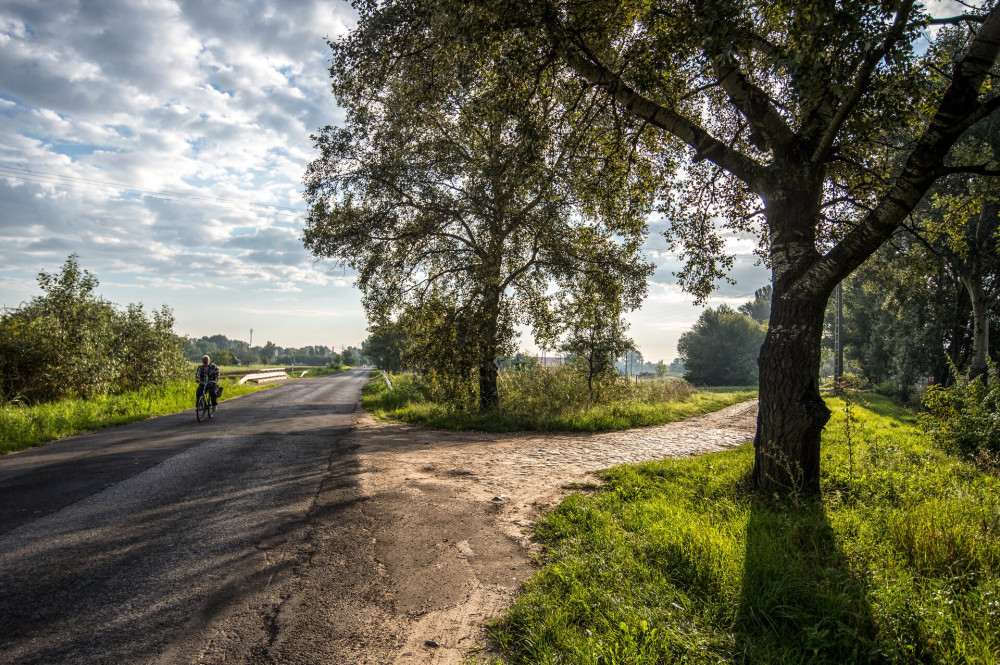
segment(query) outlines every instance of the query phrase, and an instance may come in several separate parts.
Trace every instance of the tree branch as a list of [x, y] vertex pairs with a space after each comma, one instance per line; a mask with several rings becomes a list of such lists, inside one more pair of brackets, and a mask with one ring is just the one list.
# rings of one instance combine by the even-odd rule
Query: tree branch
[[847, 119], [867, 91], [875, 69], [892, 48], [902, 37], [914, 4], [914, 0], [904, 0], [897, 11], [893, 25], [886, 33], [881, 43], [875, 48], [868, 52], [859, 69], [848, 94], [834, 114], [817, 143], [811, 158], [812, 164], [822, 164], [828, 159], [836, 138]]
[[727, 94], [732, 103], [764, 138], [769, 147], [788, 147], [795, 141], [795, 134], [775, 108], [769, 95], [747, 79], [733, 57], [725, 54], [710, 54], [713, 70], [720, 85]]
[[994, 168], [989, 168], [987, 164], [979, 165], [951, 166], [940, 168], [939, 173], [943, 176], [957, 174], [970, 174], [994, 177], [1000, 176], [1000, 169]]
[[964, 131], [988, 115], [998, 98], [984, 102], [977, 99], [982, 83], [1000, 55], [1000, 6], [990, 11], [963, 58], [956, 64], [953, 77], [930, 123], [918, 140], [891, 188], [872, 211], [832, 249], [808, 270], [804, 283], [830, 290], [857, 267], [900, 226], [941, 173], [945, 156]]
[[763, 167], [751, 158], [727, 146], [700, 126], [677, 112], [654, 102], [627, 85], [595, 57], [586, 57], [562, 35], [555, 19], [550, 19], [550, 32], [557, 53], [564, 62], [582, 78], [591, 84], [604, 89], [607, 94], [630, 113], [667, 132], [690, 146], [695, 152], [695, 162], [707, 159], [744, 181], [754, 191], [760, 188], [766, 175]]
[[965, 14], [947, 18], [937, 18], [931, 19], [926, 23], [929, 25], [956, 25], [960, 23], [969, 22], [983, 23], [985, 20], [985, 15]]

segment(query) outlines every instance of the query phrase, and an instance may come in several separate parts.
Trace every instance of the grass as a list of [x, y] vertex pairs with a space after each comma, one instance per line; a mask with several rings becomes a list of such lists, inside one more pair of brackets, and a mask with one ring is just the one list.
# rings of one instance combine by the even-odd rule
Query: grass
[[613, 398], [594, 403], [588, 402], [586, 388], [572, 383], [564, 372], [541, 369], [536, 373], [526, 372], [501, 375], [501, 402], [498, 409], [485, 412], [452, 408], [428, 398], [426, 389], [413, 374], [404, 374], [392, 377], [393, 386], [390, 390], [382, 380], [372, 380], [364, 389], [363, 406], [379, 419], [393, 419], [429, 427], [458, 430], [509, 431], [607, 431], [662, 424], [710, 412], [753, 398], [757, 390], [741, 388], [711, 392], [692, 389], [688, 384], [674, 380], [655, 380], [604, 387], [605, 391], [615, 391]]
[[338, 368], [332, 368], [327, 366], [323, 367], [310, 368], [305, 376], [308, 378], [312, 378], [338, 374], [355, 368], [348, 366], [342, 366]]
[[[0, 407], [0, 453], [8, 453], [40, 445], [53, 440], [106, 427], [121, 425], [154, 416], [172, 413], [193, 407], [196, 385], [191, 381], [177, 381], [157, 386], [150, 386], [141, 390], [122, 394], [101, 396], [87, 400], [81, 399], [69, 399], [52, 403], [28, 406], [10, 405]], [[251, 384], [238, 385], [233, 381], [224, 378], [219, 384], [224, 388], [223, 401], [232, 397], [268, 387]]]
[[606, 486], [588, 496], [574, 493], [537, 525], [537, 536], [544, 544], [543, 566], [506, 616], [492, 626], [492, 635], [508, 663], [623, 664], [684, 663], [995, 663], [1000, 652], [1000, 480], [932, 447], [905, 415], [878, 396], [863, 396], [851, 401], [827, 400], [835, 414], [823, 437], [821, 500], [754, 496], [746, 480], [754, 458], [751, 446], [696, 458], [617, 467], [606, 472]]

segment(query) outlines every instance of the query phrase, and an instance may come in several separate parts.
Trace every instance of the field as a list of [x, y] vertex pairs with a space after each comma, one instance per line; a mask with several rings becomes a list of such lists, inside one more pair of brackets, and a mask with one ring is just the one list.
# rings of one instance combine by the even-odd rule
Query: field
[[501, 374], [501, 399], [499, 409], [483, 412], [473, 409], [461, 409], [431, 400], [415, 375], [405, 374], [392, 377], [393, 389], [389, 389], [381, 379], [374, 380], [364, 389], [363, 406], [377, 418], [393, 419], [424, 426], [453, 430], [514, 431], [606, 431], [661, 424], [714, 411], [757, 396], [755, 388], [740, 387], [730, 389], [696, 390], [687, 384], [673, 379], [626, 382], [604, 387], [605, 395], [600, 401], [589, 399], [585, 388], [574, 382], [568, 372], [541, 369], [537, 372]]
[[1000, 649], [1000, 479], [933, 448], [913, 425], [913, 416], [875, 395], [847, 404], [836, 398], [827, 402], [835, 414], [823, 437], [821, 501], [795, 495], [781, 499], [753, 494], [748, 478], [753, 455], [751, 446], [699, 458], [617, 467], [604, 474], [607, 485], [592, 494], [573, 494], [537, 525], [537, 536], [544, 544], [543, 567], [508, 614], [491, 629], [509, 663], [818, 663], [874, 662], [995, 663]]

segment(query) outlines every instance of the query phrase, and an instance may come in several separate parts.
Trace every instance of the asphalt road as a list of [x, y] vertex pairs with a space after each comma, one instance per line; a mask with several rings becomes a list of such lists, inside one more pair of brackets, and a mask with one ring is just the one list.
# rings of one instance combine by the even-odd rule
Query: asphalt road
[[[334, 376], [296, 381], [222, 403], [213, 420], [198, 424], [193, 410], [76, 437], [0, 458], [0, 663], [166, 663], [199, 661], [206, 657], [205, 645], [218, 638], [217, 622], [309, 562], [316, 545], [310, 543], [310, 523], [318, 518], [341, 529], [342, 543], [362, 538], [367, 519], [358, 487], [359, 466], [355, 454], [342, 440], [351, 428], [367, 369]], [[271, 617], [257, 616], [265, 637]]]

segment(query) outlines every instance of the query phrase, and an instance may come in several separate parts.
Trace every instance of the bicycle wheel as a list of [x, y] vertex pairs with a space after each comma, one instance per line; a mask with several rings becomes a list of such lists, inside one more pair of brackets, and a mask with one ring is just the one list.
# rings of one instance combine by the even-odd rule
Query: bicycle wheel
[[210, 399], [206, 398], [206, 408], [208, 413], [208, 417], [211, 418], [213, 417], [216, 410], [217, 406], [212, 404]]
[[197, 398], [196, 407], [196, 415], [199, 422], [203, 421], [205, 417], [209, 412], [209, 402], [204, 394]]

